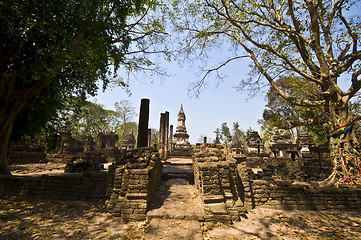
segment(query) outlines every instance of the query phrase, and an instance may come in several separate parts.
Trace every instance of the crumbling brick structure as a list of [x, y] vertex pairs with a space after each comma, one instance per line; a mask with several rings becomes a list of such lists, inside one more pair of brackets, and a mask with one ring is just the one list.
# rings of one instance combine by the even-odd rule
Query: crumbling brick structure
[[[291, 157], [271, 159], [264, 154], [260, 154], [257, 158], [253, 153], [251, 157], [238, 154], [233, 154], [222, 145], [218, 144], [201, 144], [193, 152], [194, 181], [201, 194], [205, 208], [205, 221], [223, 221], [230, 222], [238, 220], [243, 216], [246, 211], [261, 206], [265, 206], [275, 208], [305, 210], [328, 210], [326, 209], [348, 210], [361, 209], [361, 188], [353, 186], [329, 187], [318, 187], [314, 180], [314, 184], [296, 180], [310, 180], [309, 175], [303, 171], [309, 171], [308, 165], [314, 159], [315, 166], [321, 162], [324, 155], [322, 149], [318, 152], [312, 149], [308, 160], [302, 165], [302, 158], [295, 162]], [[294, 164], [287, 165], [290, 161]]]
[[201, 193], [205, 208], [205, 221], [224, 221], [228, 222], [240, 220], [240, 216], [244, 215], [244, 210], [242, 200], [243, 190], [239, 187], [242, 185], [237, 170], [237, 160], [231, 156], [225, 146], [218, 144], [209, 145], [203, 144], [196, 148], [193, 153], [193, 163], [195, 179], [195, 184]]
[[160, 186], [162, 173], [162, 164], [158, 152], [150, 148], [141, 148], [135, 150], [127, 151], [121, 162], [115, 163], [109, 167], [108, 178], [108, 195], [110, 198], [107, 202], [107, 207], [108, 211], [121, 218], [125, 221], [134, 220], [145, 220], [148, 207], [155, 194], [157, 188]]

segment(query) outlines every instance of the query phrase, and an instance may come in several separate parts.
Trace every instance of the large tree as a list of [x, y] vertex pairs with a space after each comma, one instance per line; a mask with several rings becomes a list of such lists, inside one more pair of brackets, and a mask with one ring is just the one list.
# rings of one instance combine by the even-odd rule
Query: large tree
[[[269, 84], [279, 96], [296, 106], [313, 107], [317, 108], [324, 112], [327, 116], [329, 130], [331, 131], [342, 125], [349, 123], [353, 117], [349, 110], [349, 102], [361, 88], [360, 47], [360, 12], [358, 8], [360, 4], [356, 1], [347, 1], [343, 0], [335, 1], [310, 0], [298, 1], [290, 0], [286, 1], [270, 0], [213, 0], [202, 1], [174, 1], [172, 6], [176, 13], [183, 10], [183, 14], [173, 14], [171, 18], [176, 28], [185, 35], [181, 44], [184, 53], [205, 55], [206, 51], [219, 46], [230, 46], [232, 50], [226, 59], [217, 66], [208, 69], [205, 78], [211, 73], [220, 71], [221, 67], [231, 62], [245, 58], [251, 59], [252, 74], [251, 79], [243, 80], [239, 86], [254, 90], [265, 85]], [[302, 78], [315, 88], [319, 98], [300, 98], [286, 91], [279, 86], [277, 80], [285, 77], [296, 78]], [[351, 130], [337, 136], [341, 140], [355, 140], [355, 136]], [[339, 82], [349, 83], [348, 89], [344, 90], [340, 87]], [[295, 89], [304, 87], [304, 82], [294, 84]], [[199, 87], [206, 80], [204, 78], [199, 81]]]
[[[149, 53], [155, 53], [160, 51], [151, 48], [159, 39], [162, 27], [158, 20], [147, 16], [154, 7], [156, 1], [140, 0], [96, 0], [92, 1], [78, 0], [52, 1], [5, 0], [0, 2], [0, 174], [9, 174], [7, 157], [10, 137], [16, 120], [23, 110], [32, 104], [37, 103], [43, 107], [42, 111], [30, 111], [31, 113], [42, 112], [50, 108], [57, 109], [53, 106], [60, 106], [62, 101], [74, 95], [83, 96], [87, 94], [94, 95], [97, 89], [97, 81], [102, 80], [104, 89], [113, 78], [121, 67], [130, 70], [144, 69], [152, 71], [154, 64], [143, 55]], [[121, 79], [119, 83], [125, 86], [125, 82]]]
[[[251, 78], [241, 81], [240, 85], [242, 89], [248, 88], [254, 92], [269, 84], [277, 94], [295, 106], [299, 106], [319, 109], [327, 116], [325, 124], [328, 128], [335, 162], [335, 173], [345, 172], [345, 181], [361, 181], [357, 175], [360, 170], [359, 163], [351, 164], [348, 170], [344, 167], [350, 162], [342, 154], [353, 155], [358, 144], [352, 125], [356, 119], [348, 106], [361, 87], [361, 59], [360, 40], [361, 26], [359, 1], [347, 0], [303, 0], [299, 1], [289, 0], [285, 1], [275, 0], [200, 0], [178, 1], [174, 0], [172, 5], [173, 11], [171, 19], [178, 30], [185, 35], [181, 43], [183, 53], [199, 56], [206, 56], [207, 50], [215, 48], [229, 46], [233, 49], [228, 56], [218, 65], [209, 69], [195, 87], [202, 87], [207, 76], [214, 72], [219, 76], [220, 69], [231, 62], [247, 58], [251, 60]], [[284, 78], [302, 78], [315, 88], [316, 98], [301, 98], [281, 88], [277, 80]], [[300, 81], [292, 87], [296, 88], [305, 88], [304, 82]], [[348, 173], [351, 168], [357, 174], [352, 177]], [[341, 87], [340, 83], [347, 85], [346, 89]], [[334, 179], [337, 174], [333, 174]]]

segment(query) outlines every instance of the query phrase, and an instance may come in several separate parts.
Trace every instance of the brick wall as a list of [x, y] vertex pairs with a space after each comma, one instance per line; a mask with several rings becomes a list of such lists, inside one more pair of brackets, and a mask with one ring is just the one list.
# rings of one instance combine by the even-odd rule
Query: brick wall
[[0, 196], [11, 196], [15, 195], [26, 196], [43, 199], [58, 200], [74, 200], [91, 201], [106, 200], [107, 172], [90, 172], [88, 173], [68, 174], [50, 175], [28, 176], [0, 176]]
[[253, 205], [253, 207], [262, 206], [290, 210], [325, 210], [329, 209], [340, 210], [361, 210], [361, 188], [356, 186], [330, 187], [325, 187], [321, 188], [303, 184], [302, 183], [296, 184], [290, 181], [274, 180], [276, 181], [254, 180], [250, 180], [246, 185], [251, 186], [245, 190], [249, 202], [248, 206]]

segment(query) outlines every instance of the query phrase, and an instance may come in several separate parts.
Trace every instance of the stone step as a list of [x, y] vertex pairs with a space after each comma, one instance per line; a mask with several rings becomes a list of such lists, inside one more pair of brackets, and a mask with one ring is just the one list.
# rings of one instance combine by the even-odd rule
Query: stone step
[[188, 165], [175, 165], [171, 164], [173, 165], [164, 165], [163, 168], [163, 172], [162, 176], [163, 180], [166, 180], [174, 178], [179, 178], [187, 180], [189, 184], [190, 183], [193, 184], [194, 182], [194, 174], [192, 166]]
[[179, 157], [181, 158], [171, 158], [167, 159], [165, 163], [163, 164], [168, 165], [193, 165], [193, 162], [191, 158], [183, 158]]
[[163, 168], [163, 172], [176, 173], [193, 173], [193, 168], [192, 166], [182, 165], [164, 165]]
[[147, 213], [147, 218], [148, 220], [155, 219], [165, 219], [184, 220], [191, 220], [204, 221], [204, 217], [203, 215], [193, 214], [176, 214], [161, 212], [157, 213], [151, 212], [149, 213]]

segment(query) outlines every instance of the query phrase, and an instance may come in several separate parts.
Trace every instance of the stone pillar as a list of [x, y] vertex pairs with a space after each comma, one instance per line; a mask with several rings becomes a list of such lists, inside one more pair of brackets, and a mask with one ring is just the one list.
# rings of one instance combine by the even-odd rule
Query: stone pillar
[[159, 137], [159, 141], [158, 148], [160, 156], [160, 158], [164, 159], [164, 152], [165, 136], [164, 138], [165, 130], [165, 122], [166, 115], [165, 113], [161, 113], [160, 116], [160, 120]]
[[167, 159], [169, 156], [169, 113], [167, 110], [165, 113], [164, 134], [164, 146], [165, 158]]
[[170, 143], [168, 144], [170, 144], [169, 147], [170, 155], [172, 153], [173, 149], [173, 125], [170, 125], [170, 132], [169, 136], [170, 140], [169, 139]]
[[206, 144], [207, 144], [207, 137], [204, 137], [204, 139], [203, 143]]
[[141, 99], [140, 112], [139, 116], [138, 133], [137, 148], [146, 147], [147, 147], [148, 143], [148, 131], [149, 111], [149, 106], [150, 100], [148, 99]]

